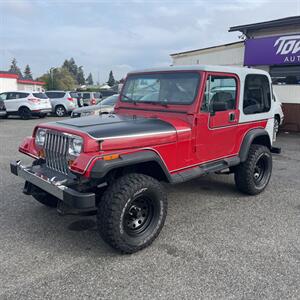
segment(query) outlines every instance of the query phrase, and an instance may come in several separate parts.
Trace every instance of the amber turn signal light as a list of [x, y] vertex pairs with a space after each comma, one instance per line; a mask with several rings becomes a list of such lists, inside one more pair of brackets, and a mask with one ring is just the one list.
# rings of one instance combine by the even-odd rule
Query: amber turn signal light
[[43, 149], [42, 149], [38, 151], [38, 156], [41, 158], [45, 158], [45, 153]]
[[118, 159], [120, 156], [120, 154], [113, 154], [111, 155], [107, 155], [103, 156], [103, 160], [107, 161], [110, 160]]

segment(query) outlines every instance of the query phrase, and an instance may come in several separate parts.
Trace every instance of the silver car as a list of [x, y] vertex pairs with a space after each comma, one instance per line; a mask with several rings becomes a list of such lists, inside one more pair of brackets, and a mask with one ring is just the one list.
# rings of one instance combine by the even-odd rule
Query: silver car
[[65, 116], [69, 113], [71, 113], [74, 109], [78, 108], [77, 98], [77, 94], [75, 92], [65, 91], [46, 91], [45, 93], [49, 98], [51, 102], [52, 107], [52, 111], [54, 112], [56, 116], [61, 117]]
[[99, 103], [99, 104], [87, 107], [84, 107], [76, 109], [72, 112], [71, 117], [73, 118], [85, 116], [94, 115], [98, 115], [112, 113], [114, 112], [114, 107], [118, 100], [120, 94], [116, 94], [109, 97], [108, 97]]
[[95, 105], [97, 104], [102, 100], [102, 96], [100, 92], [77, 92], [78, 95], [82, 97], [83, 101], [83, 106]]

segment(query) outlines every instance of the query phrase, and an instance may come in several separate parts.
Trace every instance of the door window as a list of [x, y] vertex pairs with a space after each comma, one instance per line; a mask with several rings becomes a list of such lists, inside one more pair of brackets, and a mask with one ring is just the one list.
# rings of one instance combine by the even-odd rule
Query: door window
[[222, 111], [233, 110], [236, 108], [237, 98], [237, 81], [235, 77], [229, 76], [209, 75], [207, 79], [206, 84], [205, 92], [203, 100], [201, 107], [201, 111], [205, 112]]
[[244, 114], [254, 114], [266, 112], [270, 111], [271, 103], [271, 93], [270, 84], [268, 78], [264, 75], [251, 74], [246, 76], [245, 82], [244, 97], [243, 108]]
[[16, 93], [14, 92], [9, 92], [11, 93], [7, 93], [7, 97], [6, 100], [12, 100], [16, 99]]

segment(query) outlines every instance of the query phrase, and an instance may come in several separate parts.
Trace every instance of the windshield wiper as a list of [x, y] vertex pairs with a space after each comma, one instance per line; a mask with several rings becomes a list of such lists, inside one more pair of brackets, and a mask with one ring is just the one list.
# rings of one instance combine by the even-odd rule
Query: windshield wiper
[[127, 99], [129, 101], [125, 101], [129, 103], [134, 103], [136, 106], [137, 102], [137, 101], [130, 97], [129, 97], [126, 95], [122, 93], [120, 94], [122, 98], [123, 98], [123, 97]]
[[161, 105], [167, 107], [168, 105], [167, 101], [161, 100], [163, 101], [140, 101], [138, 102], [144, 103], [157, 105]]

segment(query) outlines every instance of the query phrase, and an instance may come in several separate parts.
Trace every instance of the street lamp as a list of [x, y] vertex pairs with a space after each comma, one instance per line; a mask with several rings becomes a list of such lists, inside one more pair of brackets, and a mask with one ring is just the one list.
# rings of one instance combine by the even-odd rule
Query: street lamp
[[52, 67], [50, 69], [51, 86], [51, 88], [54, 89], [54, 83], [53, 74], [53, 70], [56, 68]]

